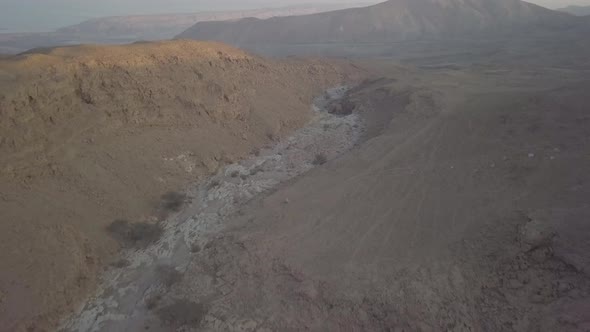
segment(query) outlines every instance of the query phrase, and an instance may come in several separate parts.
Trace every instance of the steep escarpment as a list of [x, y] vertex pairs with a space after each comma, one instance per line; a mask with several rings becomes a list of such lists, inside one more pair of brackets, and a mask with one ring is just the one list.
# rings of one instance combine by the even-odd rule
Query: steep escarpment
[[187, 182], [196, 181], [227, 163], [237, 160], [259, 146], [270, 143], [305, 123], [309, 116], [312, 97], [326, 87], [361, 77], [358, 70], [345, 64], [330, 64], [319, 61], [268, 61], [221, 44], [178, 41], [120, 46], [85, 46], [44, 50], [2, 60], [0, 66], [0, 241], [0, 325], [11, 330], [43, 330], [51, 327], [80, 300], [95, 283], [98, 273], [112, 258], [119, 245], [104, 230], [115, 220], [155, 224], [162, 217], [163, 209], [176, 209], [168, 200], [179, 195], [165, 193], [182, 188]]

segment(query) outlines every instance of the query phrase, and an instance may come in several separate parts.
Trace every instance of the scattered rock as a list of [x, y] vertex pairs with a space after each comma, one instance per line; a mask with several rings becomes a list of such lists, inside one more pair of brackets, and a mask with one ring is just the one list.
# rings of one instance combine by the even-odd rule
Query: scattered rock
[[191, 253], [197, 253], [201, 251], [201, 248], [199, 244], [197, 243], [193, 243], [191, 246]]
[[553, 250], [549, 247], [541, 247], [534, 249], [530, 252], [532, 260], [538, 263], [542, 263], [546, 261], [552, 257], [553, 255]]
[[520, 232], [520, 236], [521, 244], [525, 247], [525, 251], [532, 251], [539, 248], [550, 247], [552, 243], [553, 238], [555, 234], [549, 226], [537, 220], [531, 220], [521, 227]]
[[156, 269], [156, 273], [159, 280], [167, 287], [171, 287], [182, 280], [182, 274], [172, 266], [168, 265], [159, 265]]
[[334, 102], [330, 107], [328, 112], [331, 114], [340, 115], [344, 116], [352, 114], [356, 107], [356, 105], [348, 99], [347, 99], [342, 100], [337, 102]]
[[147, 298], [144, 302], [145, 306], [148, 310], [152, 310], [156, 308], [161, 300], [161, 295], [157, 295]]
[[512, 279], [508, 281], [507, 287], [510, 289], [519, 289], [523, 287], [523, 283], [516, 279]]
[[242, 320], [237, 323], [235, 327], [235, 331], [238, 332], [254, 332], [259, 324], [255, 321], [250, 319], [245, 319], [247, 320]]

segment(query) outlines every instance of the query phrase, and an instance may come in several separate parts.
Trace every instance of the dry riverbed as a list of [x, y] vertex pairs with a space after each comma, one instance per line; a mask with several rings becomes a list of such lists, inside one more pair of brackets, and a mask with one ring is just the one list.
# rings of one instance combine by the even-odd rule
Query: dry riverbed
[[187, 189], [186, 196], [191, 199], [184, 208], [166, 221], [161, 239], [147, 248], [126, 250], [121, 261], [113, 265], [104, 273], [99, 291], [82, 307], [78, 313], [63, 324], [62, 331], [138, 331], [150, 327], [151, 331], [161, 328], [168, 331], [171, 326], [169, 320], [174, 320], [175, 325], [188, 327], [204, 318], [205, 312], [199, 303], [177, 302], [163, 307], [161, 302], [173, 285], [183, 278], [191, 278], [184, 274], [191, 261], [225, 225], [225, 221], [232, 216], [240, 213], [240, 206], [286, 181], [300, 175], [337, 157], [357, 144], [365, 129], [359, 115], [355, 113], [343, 116], [328, 113], [334, 103], [342, 99], [349, 90], [345, 87], [335, 87], [316, 99], [313, 106], [314, 114], [313, 119], [290, 137], [270, 147], [254, 151], [250, 157], [238, 163], [224, 167], [218, 174]]

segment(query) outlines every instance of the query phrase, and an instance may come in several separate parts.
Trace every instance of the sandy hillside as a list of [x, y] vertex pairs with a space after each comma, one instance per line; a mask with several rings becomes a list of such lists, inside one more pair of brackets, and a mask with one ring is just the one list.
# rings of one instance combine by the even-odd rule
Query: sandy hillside
[[191, 264], [174, 266], [174, 279], [161, 279], [166, 291], [141, 305], [153, 313], [142, 325], [152, 331], [166, 331], [171, 327], [185, 330], [332, 331], [441, 331], [587, 331], [590, 327], [590, 260], [588, 255], [590, 175], [587, 76], [575, 70], [483, 67], [460, 71], [444, 69], [421, 71], [399, 68], [385, 61], [366, 64], [383, 78], [366, 82], [347, 97], [367, 123], [367, 139], [355, 149], [250, 202], [224, 221], [227, 229], [211, 236], [205, 245], [191, 253]]
[[42, 331], [49, 328], [91, 290], [103, 266], [109, 264], [119, 245], [104, 229], [116, 219], [152, 225], [172, 210], [178, 209], [185, 197], [166, 193], [183, 187], [250, 153], [255, 148], [270, 143], [304, 124], [309, 117], [312, 97], [327, 87], [360, 77], [363, 73], [350, 65], [312, 61], [268, 61], [220, 44], [182, 41], [110, 47], [87, 46], [53, 49], [41, 52], [0, 60], [0, 250], [0, 330], [21, 331]]

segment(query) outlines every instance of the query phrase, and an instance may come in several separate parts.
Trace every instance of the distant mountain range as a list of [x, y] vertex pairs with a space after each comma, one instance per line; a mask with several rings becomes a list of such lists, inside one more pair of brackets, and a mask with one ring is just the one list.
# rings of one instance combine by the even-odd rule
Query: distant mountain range
[[358, 3], [310, 4], [277, 8], [231, 11], [222, 11], [176, 14], [156, 15], [118, 16], [91, 19], [78, 24], [58, 29], [54, 32], [32, 33], [4, 33], [0, 32], [0, 53], [18, 53], [32, 48], [89, 43], [103, 43], [118, 44], [144, 40], [148, 41], [155, 40], [169, 39], [182, 32], [196, 23], [202, 21], [233, 20], [247, 17], [268, 18], [276, 16], [287, 16], [309, 14], [367, 5], [367, 1]]
[[568, 6], [568, 7], [557, 9], [559, 11], [568, 13], [573, 15], [580, 16], [586, 16], [590, 15], [590, 6]]
[[292, 17], [275, 17], [264, 20], [249, 18], [231, 22], [199, 22], [176, 38], [186, 38], [221, 41], [239, 46], [276, 43], [289, 44], [389, 42], [423, 39], [445, 39], [473, 37], [484, 34], [490, 36], [511, 35], [518, 31], [546, 28], [567, 28], [573, 24], [569, 14], [554, 11], [519, 0], [392, 0], [369, 7], [348, 9], [324, 13]]
[[368, 2], [363, 3], [309, 4], [279, 8], [268, 8], [249, 10], [225, 11], [217, 11], [177, 14], [121, 16], [106, 17], [88, 20], [78, 24], [58, 29], [57, 33], [67, 34], [100, 36], [110, 38], [117, 38], [130, 37], [147, 40], [164, 39], [169, 39], [182, 32], [196, 23], [204, 21], [217, 21], [232, 20], [250, 17], [262, 19], [279, 16], [290, 16], [311, 14], [349, 8], [367, 6]]
[[250, 18], [229, 22], [199, 22], [177, 37], [221, 41], [239, 46], [276, 43], [293, 44], [391, 42], [424, 39], [447, 39], [475, 37], [484, 34], [488, 36], [510, 35], [520, 31], [547, 28], [566, 28], [572, 25], [571, 15], [551, 10], [518, 0], [392, 0], [369, 7], [356, 8], [302, 16], [276, 17], [264, 20]]

